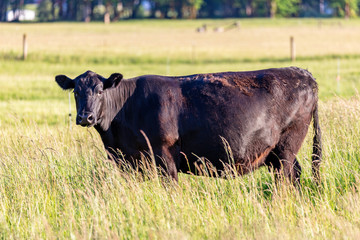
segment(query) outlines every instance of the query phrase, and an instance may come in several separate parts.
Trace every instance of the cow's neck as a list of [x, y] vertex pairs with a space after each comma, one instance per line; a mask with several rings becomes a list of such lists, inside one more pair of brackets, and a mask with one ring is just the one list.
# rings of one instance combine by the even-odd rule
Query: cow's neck
[[104, 91], [104, 99], [103, 112], [102, 114], [100, 126], [103, 131], [107, 131], [110, 126], [112, 121], [122, 108], [127, 100], [133, 93], [135, 90], [136, 84], [134, 81], [126, 80], [122, 80], [116, 88], [112, 88], [107, 90], [108, 91]]

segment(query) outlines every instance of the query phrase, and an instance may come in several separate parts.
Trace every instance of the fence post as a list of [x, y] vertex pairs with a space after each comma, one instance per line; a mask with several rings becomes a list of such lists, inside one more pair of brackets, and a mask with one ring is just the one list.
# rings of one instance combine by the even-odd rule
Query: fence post
[[27, 40], [27, 35], [25, 34], [23, 34], [23, 54], [22, 59], [25, 60], [26, 60], [27, 56], [28, 49]]
[[296, 59], [296, 48], [294, 38], [292, 35], [290, 38], [290, 53], [291, 61], [293, 61], [293, 63]]
[[340, 73], [340, 60], [338, 57], [337, 62], [337, 75], [336, 79], [337, 83], [337, 91], [339, 95], [340, 92], [340, 82], [341, 78]]
[[105, 15], [104, 13], [104, 22], [105, 24], [109, 24], [110, 22], [110, 16], [109, 12], [106, 11]]
[[71, 111], [71, 94], [69, 91], [69, 130], [71, 130], [71, 120], [72, 116]]

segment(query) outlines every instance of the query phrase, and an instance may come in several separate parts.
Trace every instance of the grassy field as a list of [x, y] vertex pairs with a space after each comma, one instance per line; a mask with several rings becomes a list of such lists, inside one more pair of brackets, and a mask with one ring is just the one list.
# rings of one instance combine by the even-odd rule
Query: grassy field
[[[360, 20], [329, 19], [320, 21], [312, 19], [274, 20], [255, 19], [239, 21], [241, 28], [218, 33], [212, 31], [215, 27], [231, 25], [235, 20], [168, 21], [127, 21], [106, 25], [96, 23], [0, 24], [0, 238], [50, 239], [217, 239], [358, 239], [360, 235], [360, 121], [360, 97], [357, 92], [360, 87]], [[114, 72], [121, 72], [125, 78], [146, 74], [183, 75], [206, 72], [253, 70], [274, 67], [283, 67], [292, 65], [307, 68], [317, 79], [320, 89], [320, 121], [323, 133], [324, 156], [321, 171], [322, 184], [318, 187], [312, 181], [310, 160], [312, 136], [311, 130], [298, 156], [303, 169], [300, 191], [286, 184], [275, 186], [273, 177], [265, 168], [248, 175], [228, 180], [180, 175], [179, 186], [166, 183], [149, 173], [145, 179], [132, 171], [123, 171], [108, 162], [100, 139], [95, 130], [76, 127], [74, 121], [70, 130], [68, 122], [68, 93], [60, 90], [53, 79], [58, 73], [74, 77], [90, 69], [107, 77]], [[289, 61], [289, 36], [295, 36], [297, 57], [296, 63]], [[26, 61], [21, 60], [23, 33], [28, 35], [29, 55]], [[210, 31], [198, 34], [194, 29], [207, 23]], [[75, 117], [74, 101], [71, 112]]]

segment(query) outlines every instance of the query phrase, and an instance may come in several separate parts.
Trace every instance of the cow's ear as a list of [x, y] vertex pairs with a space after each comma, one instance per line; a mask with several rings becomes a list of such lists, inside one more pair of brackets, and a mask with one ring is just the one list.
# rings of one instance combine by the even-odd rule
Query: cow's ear
[[109, 78], [104, 80], [103, 84], [103, 88], [104, 90], [111, 87], [116, 87], [120, 82], [123, 79], [123, 75], [119, 73], [113, 73]]
[[58, 84], [63, 90], [67, 90], [74, 89], [75, 85], [74, 80], [73, 80], [68, 77], [64, 75], [59, 75], [55, 77], [55, 80]]

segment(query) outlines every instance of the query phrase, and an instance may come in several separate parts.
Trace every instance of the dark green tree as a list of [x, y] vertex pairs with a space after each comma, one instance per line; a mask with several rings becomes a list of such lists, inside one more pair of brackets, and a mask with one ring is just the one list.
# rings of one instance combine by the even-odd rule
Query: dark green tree
[[204, 2], [204, 0], [186, 0], [185, 3], [185, 9], [187, 8], [189, 12], [189, 15], [188, 15], [190, 19], [195, 19], [197, 16], [198, 10], [200, 9]]
[[19, 21], [20, 14], [19, 10], [23, 9], [24, 5], [24, 0], [10, 0], [10, 7], [14, 14], [14, 20], [12, 21]]
[[8, 0], [1, 0], [0, 3], [0, 21], [6, 21], [7, 19], [7, 12], [9, 4], [10, 1]]
[[331, 6], [335, 11], [335, 16], [338, 17], [343, 17], [348, 18], [357, 16], [359, 8], [359, 0], [330, 0], [330, 4]]
[[218, 14], [218, 10], [221, 9], [222, 5], [222, 0], [205, 0], [200, 11], [203, 17], [211, 18], [220, 17], [216, 14]]
[[269, 12], [269, 17], [272, 18], [277, 17], [275, 16], [282, 17], [292, 17], [297, 16], [299, 15], [300, 7], [301, 0], [269, 0], [267, 6], [268, 4]]
[[275, 0], [276, 4], [276, 16], [285, 17], [296, 17], [299, 15], [300, 7], [301, 0]]
[[53, 20], [52, 11], [52, 2], [49, 0], [41, 0], [37, 7], [37, 17], [38, 21], [44, 22], [48, 21]]

